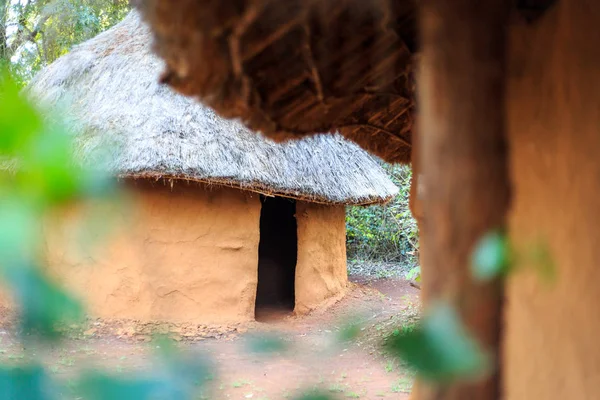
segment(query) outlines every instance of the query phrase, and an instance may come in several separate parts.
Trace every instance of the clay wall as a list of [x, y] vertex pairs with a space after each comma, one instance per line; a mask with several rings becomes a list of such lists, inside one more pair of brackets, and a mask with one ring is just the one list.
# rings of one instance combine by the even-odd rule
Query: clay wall
[[346, 262], [345, 223], [345, 207], [323, 205], [298, 201], [296, 207], [296, 212], [298, 235], [298, 256], [296, 268], [296, 278], [295, 293], [296, 297], [295, 312], [299, 314], [303, 314], [332, 302], [344, 295], [348, 283]]
[[522, 24], [511, 28], [510, 51], [510, 78], [507, 103], [514, 192], [510, 223], [510, 236], [522, 254], [543, 241], [547, 244], [556, 269], [556, 280], [550, 282], [533, 268], [516, 273], [508, 282], [504, 349], [505, 375], [505, 398], [509, 400], [550, 399], [598, 399], [600, 383], [600, 288], [600, 149], [600, 8], [595, 0], [557, 1], [545, 16], [531, 25]]
[[176, 183], [172, 186], [161, 183], [139, 180], [127, 183], [130, 195], [130, 207], [125, 207], [111, 233], [109, 242], [90, 253], [79, 251], [70, 244], [77, 242], [76, 226], [82, 215], [81, 210], [73, 209], [51, 222], [46, 246], [52, 273], [73, 292], [83, 298], [91, 315], [107, 318], [129, 318], [178, 322], [221, 323], [253, 319], [257, 277], [260, 204], [258, 195], [227, 188], [207, 188], [196, 184]]
[[[168, 183], [139, 180], [125, 182], [129, 201], [116, 214], [92, 216], [87, 208], [76, 206], [51, 216], [45, 224], [45, 253], [51, 275], [71, 293], [82, 300], [91, 316], [105, 318], [213, 324], [248, 321], [254, 319], [258, 269], [259, 226], [261, 205], [259, 195], [233, 189], [180, 182]], [[295, 282], [295, 313], [302, 314], [333, 303], [345, 294], [348, 282], [346, 266], [345, 225], [345, 208], [298, 201], [296, 208], [298, 248]], [[111, 228], [98, 238], [97, 225], [87, 223], [93, 219]], [[4, 299], [0, 304], [9, 305], [9, 299]]]

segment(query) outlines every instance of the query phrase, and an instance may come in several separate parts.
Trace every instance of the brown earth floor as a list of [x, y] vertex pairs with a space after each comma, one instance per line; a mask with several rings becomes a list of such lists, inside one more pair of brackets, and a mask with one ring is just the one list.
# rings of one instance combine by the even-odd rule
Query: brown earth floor
[[[209, 357], [216, 365], [216, 373], [205, 399], [291, 399], [302, 393], [316, 388], [338, 399], [350, 398], [375, 399], [381, 398], [407, 399], [412, 385], [412, 374], [399, 362], [382, 351], [381, 345], [383, 338], [400, 325], [414, 321], [418, 314], [419, 292], [404, 280], [396, 278], [372, 280], [355, 276], [353, 288], [345, 298], [326, 311], [302, 317], [282, 317], [275, 314], [268, 322], [231, 327], [212, 327], [168, 326], [168, 333], [186, 353], [197, 352]], [[34, 346], [24, 349], [14, 333], [13, 322], [5, 311], [0, 317], [0, 363], [13, 365], [41, 357], [52, 374], [68, 383], [77, 370], [91, 366], [119, 375], [130, 372], [142, 372], [151, 369], [155, 359], [150, 349], [147, 325], [118, 322], [94, 321], [77, 335], [49, 350]], [[248, 351], [253, 335], [264, 333], [278, 337], [288, 346], [284, 352], [266, 355]], [[361, 332], [353, 341], [344, 343], [338, 339], [350, 320], [360, 322]], [[64, 399], [73, 398], [65, 393]]]

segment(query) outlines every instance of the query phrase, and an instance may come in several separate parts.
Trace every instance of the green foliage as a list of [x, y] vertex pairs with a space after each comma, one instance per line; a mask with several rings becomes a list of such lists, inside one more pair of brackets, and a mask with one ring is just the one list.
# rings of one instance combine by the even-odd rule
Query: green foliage
[[418, 372], [422, 378], [438, 382], [445, 382], [472, 377], [479, 377], [485, 372], [489, 370], [489, 360], [463, 327], [459, 317], [453, 309], [444, 303], [432, 307], [416, 327], [410, 327], [394, 333], [388, 338], [388, 345], [392, 353], [399, 356]]
[[488, 281], [498, 277], [505, 277], [512, 273], [524, 268], [531, 268], [545, 280], [551, 283], [556, 277], [556, 267], [548, 246], [545, 240], [538, 240], [518, 248], [510, 243], [507, 237], [504, 233], [496, 231], [491, 231], [483, 236], [476, 245], [472, 255], [471, 266], [472, 275], [476, 280], [483, 281]]
[[210, 377], [211, 365], [203, 359], [191, 354], [183, 354], [163, 341], [160, 347], [167, 346], [170, 350], [159, 352], [160, 367], [143, 377], [133, 377], [129, 376], [123, 377], [108, 375], [102, 372], [90, 371], [82, 375], [77, 384], [77, 391], [84, 398], [91, 400], [124, 400], [128, 399], [145, 400], [195, 399], [197, 394]]
[[527, 255], [527, 258], [541, 277], [547, 282], [552, 283], [556, 280], [557, 274], [557, 266], [546, 241], [542, 240], [539, 240], [529, 247], [529, 251]]
[[154, 395], [160, 390], [160, 383], [152, 379], [146, 379], [142, 378], [138, 379], [124, 378], [106, 375], [99, 373], [91, 373], [88, 375], [84, 375], [79, 384], [78, 390], [86, 399], [93, 400], [132, 399], [138, 400], [168, 398]]
[[247, 339], [247, 347], [250, 352], [266, 354], [277, 353], [285, 351], [288, 349], [288, 344], [279, 336], [275, 334], [269, 333], [262, 333], [257, 335], [250, 335]]
[[326, 394], [318, 392], [315, 392], [311, 393], [305, 394], [295, 398], [294, 400], [332, 400], [334, 399]]
[[[47, 215], [73, 202], [100, 201], [109, 200], [116, 192], [114, 180], [100, 172], [82, 168], [74, 158], [66, 127], [45, 123], [34, 107], [20, 95], [17, 85], [4, 71], [0, 71], [0, 276], [12, 293], [20, 311], [21, 332], [23, 339], [60, 340], [64, 327], [80, 320], [83, 314], [82, 306], [49, 278], [44, 266], [42, 228], [41, 223]], [[116, 377], [92, 370], [77, 378], [73, 387], [87, 399], [183, 399], [193, 399], [208, 378], [209, 365], [202, 359], [189, 354], [182, 354], [166, 343], [160, 343], [160, 365], [145, 377]], [[6, 399], [56, 399], [56, 387], [41, 366], [0, 369], [0, 394]]]
[[81, 305], [51, 281], [47, 275], [39, 268], [23, 266], [19, 267], [15, 266], [7, 270], [5, 277], [10, 283], [16, 299], [21, 309], [21, 323], [23, 331], [29, 334], [34, 333], [45, 339], [56, 339], [61, 335], [60, 327], [79, 322], [83, 319], [83, 310]]
[[[66, 130], [41, 124], [41, 118], [33, 106], [20, 96], [16, 84], [3, 72], [0, 84], [0, 159], [5, 164], [0, 164], [0, 240], [0, 276], [9, 283], [14, 295], [21, 307], [21, 320], [23, 329], [28, 332], [40, 333], [42, 338], [56, 338], [59, 334], [58, 326], [78, 321], [82, 314], [81, 306], [62, 291], [43, 271], [40, 258], [42, 242], [40, 221], [52, 208], [83, 196], [83, 169], [76, 167], [71, 153]], [[16, 163], [16, 167], [11, 169], [6, 167], [9, 162]]]
[[507, 238], [502, 232], [496, 231], [492, 231], [482, 237], [476, 246], [472, 256], [472, 273], [475, 279], [482, 281], [486, 281], [507, 273], [510, 266], [510, 250]]
[[[0, 85], [2, 85], [2, 91], [0, 95], [0, 153], [9, 153], [14, 154], [15, 151], [22, 148], [31, 140], [33, 135], [41, 129], [42, 124], [40, 119], [36, 112], [24, 99], [19, 96], [19, 88], [11, 78], [2, 70], [3, 74], [0, 78]], [[19, 132], [19, 135], [15, 135], [14, 132]]]
[[411, 175], [411, 169], [407, 166], [391, 165], [382, 163], [382, 167], [387, 171], [393, 181], [400, 189], [399, 195], [387, 204], [382, 206], [360, 207], [348, 207], [346, 220], [347, 232], [347, 251], [349, 259], [354, 259], [372, 261], [399, 262], [414, 266], [418, 263], [418, 232], [416, 223], [409, 209], [409, 199]]
[[27, 83], [40, 68], [44, 67], [69, 51], [72, 46], [95, 36], [120, 21], [130, 9], [129, 0], [1, 0], [0, 5], [0, 63], [10, 66], [11, 70], [21, 84]]
[[53, 394], [54, 392], [51, 382], [42, 367], [36, 366], [26, 366], [28, 367], [4, 368], [0, 368], [0, 388], [1, 398], [7, 400], [50, 400], [56, 398]]
[[338, 334], [338, 339], [341, 343], [348, 342], [355, 340], [360, 336], [362, 328], [360, 323], [356, 321], [351, 321], [343, 324]]
[[406, 275], [406, 279], [411, 280], [415, 280], [416, 282], [420, 282], [421, 280], [421, 271], [420, 266], [412, 267]]

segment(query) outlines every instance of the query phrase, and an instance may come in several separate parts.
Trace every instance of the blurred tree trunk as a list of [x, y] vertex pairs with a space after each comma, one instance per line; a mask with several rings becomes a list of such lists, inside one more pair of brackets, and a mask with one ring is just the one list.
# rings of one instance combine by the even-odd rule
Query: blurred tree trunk
[[[456, 308], [466, 327], [479, 343], [499, 361], [502, 324], [503, 286], [501, 280], [481, 284], [473, 280], [470, 267], [471, 254], [477, 241], [490, 230], [503, 228], [509, 203], [509, 189], [505, 129], [504, 90], [505, 41], [509, 2], [503, 0], [423, 0], [420, 4], [420, 24], [422, 39], [422, 51], [419, 75], [419, 145], [418, 154], [422, 189], [419, 194], [425, 219], [421, 217], [423, 299], [426, 306], [437, 300], [443, 300]], [[489, 378], [474, 382], [460, 382], [443, 386], [418, 381], [415, 399], [457, 400], [470, 399], [489, 400], [501, 398], [501, 367], [500, 363]]]

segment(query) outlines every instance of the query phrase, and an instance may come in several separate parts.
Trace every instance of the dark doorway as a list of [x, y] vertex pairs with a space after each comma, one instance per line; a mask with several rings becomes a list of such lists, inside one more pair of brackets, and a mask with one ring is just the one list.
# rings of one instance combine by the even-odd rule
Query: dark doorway
[[294, 286], [295, 282], [295, 273], [297, 257], [297, 227], [295, 215], [296, 206], [295, 201], [286, 198], [261, 196], [262, 206], [260, 220], [260, 232], [257, 292], [255, 310], [255, 316], [257, 320], [283, 315], [293, 311], [295, 300]]

